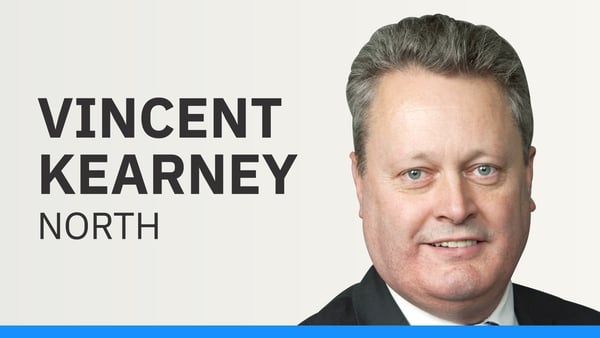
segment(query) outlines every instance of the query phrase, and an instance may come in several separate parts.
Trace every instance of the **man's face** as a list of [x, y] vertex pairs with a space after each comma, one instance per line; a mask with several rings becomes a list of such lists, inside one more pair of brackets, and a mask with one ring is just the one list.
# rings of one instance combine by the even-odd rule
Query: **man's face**
[[527, 240], [533, 203], [530, 199], [533, 160], [535, 149], [531, 148], [528, 163], [524, 161], [520, 134], [499, 86], [492, 79], [459, 76], [448, 77], [417, 69], [403, 71], [393, 71], [381, 77], [371, 106], [366, 145], [366, 172], [362, 176], [357, 172], [355, 155], [351, 155], [365, 239], [370, 256], [378, 272], [390, 287], [410, 302], [437, 316], [457, 322], [468, 322], [489, 315], [501, 297], [525, 246]]

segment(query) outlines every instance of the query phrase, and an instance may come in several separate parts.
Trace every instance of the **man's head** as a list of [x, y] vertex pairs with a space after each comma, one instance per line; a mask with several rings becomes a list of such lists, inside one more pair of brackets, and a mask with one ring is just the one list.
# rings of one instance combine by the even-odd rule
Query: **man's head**
[[509, 44], [488, 27], [476, 26], [440, 15], [405, 19], [397, 25], [383, 27], [376, 32], [354, 61], [347, 89], [349, 103], [353, 116], [355, 151], [351, 156], [364, 233], [369, 253], [377, 270], [387, 284], [407, 300], [433, 314], [455, 322], [472, 323], [485, 318], [498, 303], [522, 253], [529, 233], [530, 213], [535, 207], [530, 197], [535, 149], [530, 146], [533, 126], [528, 90], [524, 72], [518, 57]]

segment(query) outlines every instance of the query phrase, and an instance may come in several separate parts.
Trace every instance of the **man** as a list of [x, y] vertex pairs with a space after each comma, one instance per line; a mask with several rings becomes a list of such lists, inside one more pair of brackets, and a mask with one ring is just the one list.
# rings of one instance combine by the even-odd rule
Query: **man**
[[318, 313], [305, 320], [302, 324], [411, 324], [415, 325], [460, 324], [520, 325], [527, 324], [600, 324], [600, 314], [596, 311], [526, 287], [511, 283], [510, 279], [525, 247], [529, 231], [531, 213], [536, 207], [531, 195], [535, 149], [532, 145], [533, 121], [527, 82], [520, 59], [510, 44], [487, 26], [477, 26], [442, 15], [406, 19], [378, 30], [361, 50], [353, 63], [347, 86], [347, 98], [353, 118], [354, 151], [350, 156], [366, 244], [373, 265], [361, 282], [345, 290]]

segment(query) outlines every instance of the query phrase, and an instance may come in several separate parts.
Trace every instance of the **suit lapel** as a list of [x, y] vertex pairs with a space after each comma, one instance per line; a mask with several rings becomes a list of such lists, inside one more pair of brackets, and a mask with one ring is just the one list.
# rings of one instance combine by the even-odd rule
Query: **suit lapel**
[[551, 324], [552, 320], [543, 314], [546, 309], [541, 308], [534, 298], [528, 292], [527, 288], [513, 283], [514, 306], [515, 314], [520, 325], [546, 325]]
[[385, 283], [378, 274], [373, 266], [371, 267], [357, 288], [354, 289], [353, 296], [354, 308], [358, 324], [387, 325], [409, 325], [409, 324], [394, 300]]

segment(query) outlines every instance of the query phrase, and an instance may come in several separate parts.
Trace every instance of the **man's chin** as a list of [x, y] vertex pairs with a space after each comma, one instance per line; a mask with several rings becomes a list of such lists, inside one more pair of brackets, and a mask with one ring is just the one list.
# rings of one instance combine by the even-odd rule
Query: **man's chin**
[[453, 271], [442, 274], [441, 278], [433, 280], [426, 280], [421, 283], [426, 292], [437, 299], [454, 302], [467, 301], [476, 299], [489, 292], [491, 285], [486, 285], [479, 273], [472, 271]]

